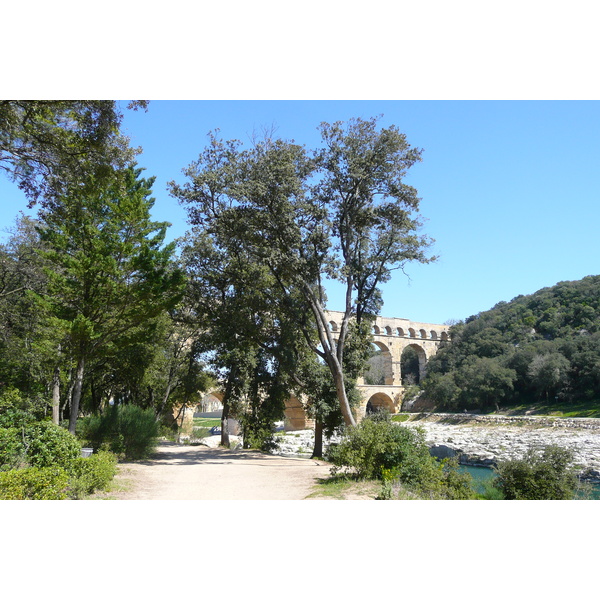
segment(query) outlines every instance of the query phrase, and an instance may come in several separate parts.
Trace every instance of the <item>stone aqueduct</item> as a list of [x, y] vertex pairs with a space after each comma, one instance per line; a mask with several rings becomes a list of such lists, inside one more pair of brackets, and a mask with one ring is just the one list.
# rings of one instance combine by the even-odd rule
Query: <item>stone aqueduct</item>
[[[399, 412], [405, 388], [402, 384], [402, 375], [401, 364], [403, 351], [408, 347], [413, 348], [418, 356], [420, 379], [424, 376], [427, 362], [437, 351], [440, 345], [449, 341], [448, 326], [444, 325], [416, 322], [401, 318], [377, 317], [373, 327], [373, 343], [381, 352], [383, 382], [376, 385], [369, 385], [364, 378], [359, 378], [357, 385], [362, 397], [362, 401], [356, 412], [357, 420], [363, 419], [369, 408], [375, 409], [384, 408], [393, 413]], [[314, 423], [307, 418], [301, 401], [292, 396], [286, 404], [286, 429], [295, 430], [313, 427]], [[327, 311], [331, 331], [335, 334], [339, 329], [343, 316], [343, 312]]]
[[[361, 393], [362, 401], [356, 412], [356, 420], [361, 420], [369, 409], [385, 408], [392, 413], [399, 412], [405, 388], [402, 384], [402, 353], [408, 346], [417, 353], [419, 364], [419, 378], [424, 376], [428, 359], [435, 354], [440, 346], [449, 341], [448, 326], [437, 324], [415, 322], [400, 318], [377, 317], [373, 327], [373, 343], [380, 350], [379, 357], [381, 365], [381, 378], [377, 385], [369, 385], [364, 378], [359, 378], [357, 387]], [[296, 430], [312, 428], [315, 423], [307, 418], [301, 399], [292, 396], [286, 403], [285, 418], [285, 429]], [[220, 403], [221, 393], [214, 391], [204, 397], [205, 410], [215, 410]], [[343, 312], [327, 311], [331, 331], [334, 335], [339, 329], [343, 316]]]

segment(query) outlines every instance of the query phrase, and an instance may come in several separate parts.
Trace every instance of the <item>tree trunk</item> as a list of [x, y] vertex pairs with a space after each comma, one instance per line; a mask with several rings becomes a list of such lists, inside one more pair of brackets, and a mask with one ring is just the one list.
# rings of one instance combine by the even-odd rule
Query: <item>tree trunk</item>
[[348, 284], [348, 290], [346, 296], [346, 309], [336, 343], [329, 328], [326, 316], [323, 308], [314, 296], [310, 287], [305, 284], [303, 288], [315, 319], [322, 350], [317, 352], [326, 362], [334, 379], [337, 397], [344, 420], [346, 426], [354, 427], [356, 423], [349, 404], [344, 383], [344, 376], [342, 367], [346, 333], [348, 326], [351, 302], [351, 293], [352, 286]]
[[54, 371], [52, 386], [52, 422], [58, 425], [60, 422], [60, 368], [57, 366]]
[[[186, 406], [187, 405], [183, 404], [176, 419], [177, 428], [177, 444], [181, 444], [181, 435], [185, 418]], [[179, 424], [179, 420], [181, 417], [181, 424]]]
[[230, 447], [229, 433], [228, 428], [229, 406], [229, 399], [224, 396], [223, 399], [223, 408], [221, 422], [221, 445], [228, 448]]
[[156, 421], [159, 421], [165, 408], [169, 398], [171, 391], [172, 386], [172, 382], [173, 381], [169, 380], [166, 391], [164, 396], [159, 410], [156, 415]]
[[80, 356], [77, 363], [76, 374], [71, 402], [70, 418], [69, 423], [69, 432], [75, 435], [75, 429], [79, 411], [79, 406], [82, 392], [82, 388], [85, 366], [85, 357]]
[[326, 361], [334, 378], [336, 388], [336, 392], [345, 425], [351, 427], [355, 427], [356, 423], [348, 400], [344, 383], [344, 378], [341, 366], [335, 359]]
[[323, 444], [323, 426], [321, 420], [315, 420], [315, 434], [314, 447], [313, 452], [311, 458], [322, 458]]

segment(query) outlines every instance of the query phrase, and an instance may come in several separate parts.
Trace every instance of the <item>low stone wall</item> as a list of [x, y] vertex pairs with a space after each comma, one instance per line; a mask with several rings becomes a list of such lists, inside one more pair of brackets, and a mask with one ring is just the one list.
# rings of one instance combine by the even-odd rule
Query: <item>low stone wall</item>
[[411, 427], [419, 427], [423, 429], [432, 454], [440, 458], [456, 456], [461, 464], [481, 466], [493, 466], [499, 460], [522, 457], [529, 447], [538, 447], [549, 444], [555, 444], [572, 450], [581, 476], [592, 481], [600, 481], [600, 419], [568, 419], [528, 416], [511, 417], [491, 415], [425, 413], [412, 416], [412, 420], [401, 425]]

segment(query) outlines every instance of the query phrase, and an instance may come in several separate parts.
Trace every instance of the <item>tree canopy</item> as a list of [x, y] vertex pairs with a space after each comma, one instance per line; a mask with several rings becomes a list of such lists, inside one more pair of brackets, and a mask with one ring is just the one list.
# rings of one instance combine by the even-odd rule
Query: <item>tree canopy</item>
[[[68, 182], [77, 179], [84, 179], [92, 171], [98, 179], [115, 168], [122, 168], [131, 162], [138, 151], [129, 147], [129, 140], [119, 132], [122, 116], [116, 101], [80, 100], [34, 101], [0, 100], [0, 166], [18, 185], [34, 204], [39, 198], [47, 202], [63, 193]], [[134, 101], [128, 107], [135, 109], [148, 107], [146, 101]]]
[[84, 184], [73, 185], [61, 201], [41, 213], [43, 224], [39, 231], [46, 250], [41, 253], [51, 266], [47, 270], [48, 284], [44, 294], [37, 297], [40, 308], [52, 321], [55, 330], [64, 332], [64, 344], [77, 366], [71, 409], [70, 430], [74, 433], [86, 364], [89, 359], [133, 343], [153, 325], [153, 319], [166, 310], [175, 306], [182, 294], [183, 273], [173, 265], [174, 244], [163, 245], [167, 224], [153, 222], [150, 218], [152, 179], [140, 178], [141, 169], [131, 167], [119, 173], [110, 186], [103, 186], [92, 180]]
[[503, 302], [450, 328], [452, 343], [441, 349], [429, 362], [427, 376], [423, 384], [428, 395], [446, 409], [473, 408], [490, 409], [502, 404], [567, 401], [591, 402], [600, 399], [600, 276], [590, 276], [578, 281], [565, 281], [527, 296], [520, 296], [509, 302]]
[[[396, 127], [379, 129], [377, 119], [354, 119], [347, 123], [321, 124], [322, 147], [309, 151], [291, 141], [267, 138], [244, 150], [237, 140], [224, 141], [211, 133], [208, 145], [186, 171], [188, 182], [183, 185], [170, 183], [171, 194], [187, 206], [191, 225], [213, 239], [214, 244], [228, 253], [243, 251], [270, 273], [279, 290], [275, 297], [286, 299], [270, 309], [276, 313], [284, 307], [300, 327], [306, 343], [330, 370], [342, 414], [347, 425], [356, 423], [348, 399], [345, 381], [344, 356], [351, 318], [360, 324], [376, 315], [382, 304], [380, 285], [389, 279], [393, 270], [403, 268], [408, 261], [429, 262], [425, 252], [432, 241], [416, 233], [421, 225], [418, 215], [419, 200], [416, 190], [402, 182], [408, 169], [420, 160], [421, 151], [411, 147]], [[344, 317], [336, 337], [332, 335], [327, 318], [325, 284], [328, 279], [340, 281], [345, 287]]]

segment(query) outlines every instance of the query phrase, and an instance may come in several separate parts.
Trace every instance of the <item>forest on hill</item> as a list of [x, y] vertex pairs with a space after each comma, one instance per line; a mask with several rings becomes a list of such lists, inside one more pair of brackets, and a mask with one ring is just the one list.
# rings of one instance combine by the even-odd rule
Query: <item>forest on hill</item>
[[475, 315], [450, 328], [452, 342], [441, 349], [429, 362], [427, 375], [421, 384], [427, 398], [435, 402], [438, 410], [498, 410], [505, 407], [538, 403], [551, 404], [573, 403], [595, 405], [600, 401], [600, 276], [589, 276], [577, 281], [565, 281], [526, 296], [519, 296], [508, 302], [500, 302], [490, 310]]

